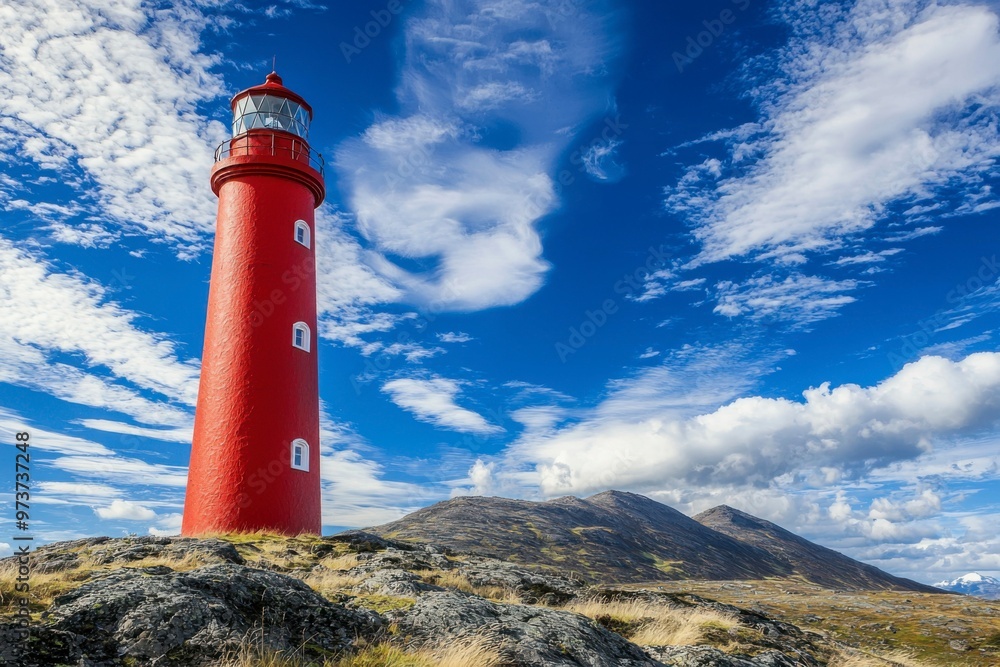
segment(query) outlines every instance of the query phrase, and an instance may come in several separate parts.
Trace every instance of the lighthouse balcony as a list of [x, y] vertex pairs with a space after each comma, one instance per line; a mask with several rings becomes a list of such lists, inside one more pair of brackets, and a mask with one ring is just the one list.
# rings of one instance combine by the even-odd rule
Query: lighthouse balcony
[[293, 134], [282, 131], [253, 130], [227, 140], [220, 144], [215, 153], [215, 161], [220, 162], [233, 157], [264, 157], [268, 156], [290, 160], [307, 165], [323, 176], [325, 168], [324, 160], [321, 154], [310, 147], [308, 143]]

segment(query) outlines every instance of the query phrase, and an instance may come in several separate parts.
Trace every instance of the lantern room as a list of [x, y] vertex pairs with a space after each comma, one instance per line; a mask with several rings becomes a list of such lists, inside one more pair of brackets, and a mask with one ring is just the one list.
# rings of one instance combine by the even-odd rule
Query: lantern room
[[283, 86], [280, 76], [273, 72], [267, 76], [264, 84], [245, 90], [234, 97], [232, 103], [233, 116], [232, 129], [232, 136], [236, 137], [252, 130], [279, 130], [288, 132], [308, 141], [309, 126], [312, 118], [312, 109], [301, 97]]

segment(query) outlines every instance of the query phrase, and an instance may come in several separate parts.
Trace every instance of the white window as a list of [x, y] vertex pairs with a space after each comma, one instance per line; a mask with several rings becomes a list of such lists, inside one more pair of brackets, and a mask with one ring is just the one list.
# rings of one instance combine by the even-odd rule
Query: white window
[[293, 325], [293, 337], [292, 342], [293, 346], [308, 352], [310, 351], [310, 328], [305, 322], [298, 322]]
[[299, 220], [295, 222], [294, 235], [295, 241], [309, 249], [311, 242], [311, 238], [309, 225], [304, 220]]
[[291, 444], [291, 468], [308, 472], [309, 470], [309, 445], [304, 439], [294, 439]]

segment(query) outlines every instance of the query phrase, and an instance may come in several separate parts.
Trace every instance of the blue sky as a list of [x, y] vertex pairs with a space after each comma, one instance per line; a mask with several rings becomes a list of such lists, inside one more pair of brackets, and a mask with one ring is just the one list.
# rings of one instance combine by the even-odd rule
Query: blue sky
[[317, 110], [310, 140], [327, 159], [328, 200], [317, 213], [324, 505], [326, 530], [381, 523], [456, 494], [485, 494], [540, 499], [618, 489], [638, 491], [691, 514], [726, 502], [885, 569], [929, 582], [975, 570], [1000, 575], [1000, 351], [999, 199], [1000, 5], [995, 2], [721, 0], [705, 3], [592, 0], [423, 0], [349, 3], [97, 0], [30, 1], [0, 10], [0, 208], [0, 434], [33, 433], [34, 528], [44, 541], [96, 534], [173, 534], [179, 529], [208, 290], [215, 203], [207, 182], [215, 146], [227, 137], [229, 96], [264, 79], [274, 54], [285, 82]]

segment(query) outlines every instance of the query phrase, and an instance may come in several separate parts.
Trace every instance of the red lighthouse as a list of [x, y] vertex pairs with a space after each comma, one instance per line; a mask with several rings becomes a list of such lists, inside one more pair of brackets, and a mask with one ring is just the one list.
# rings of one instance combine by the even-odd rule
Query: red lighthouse
[[263, 530], [286, 534], [321, 533], [314, 211], [325, 197], [322, 158], [307, 144], [312, 111], [304, 99], [283, 86], [281, 78], [272, 72], [263, 84], [238, 93], [232, 100], [233, 137], [218, 148], [210, 184], [219, 202], [202, 367], [182, 528], [183, 535]]

